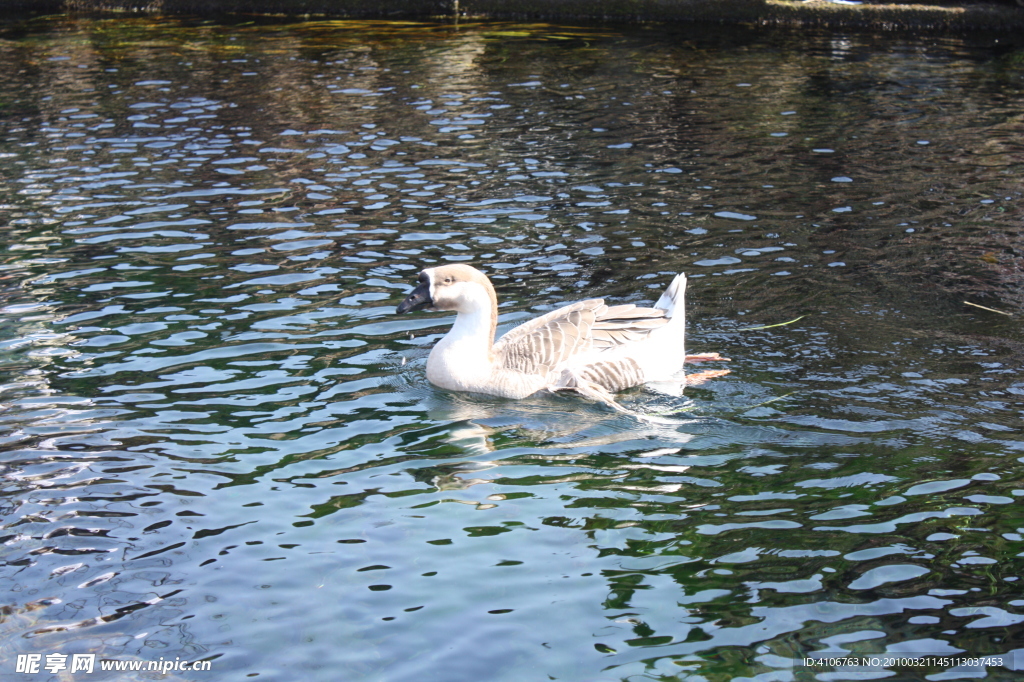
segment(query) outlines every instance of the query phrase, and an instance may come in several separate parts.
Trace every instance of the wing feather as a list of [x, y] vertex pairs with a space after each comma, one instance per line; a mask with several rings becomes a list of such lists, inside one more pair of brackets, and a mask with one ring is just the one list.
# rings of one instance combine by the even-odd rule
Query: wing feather
[[589, 350], [591, 343], [591, 329], [597, 318], [597, 312], [605, 307], [602, 299], [592, 299], [561, 308], [529, 321], [511, 330], [499, 339], [492, 351], [503, 368], [531, 374], [546, 374], [559, 364], [574, 355]]
[[621, 357], [608, 360], [602, 360], [580, 368], [563, 370], [556, 384], [556, 390], [567, 389], [580, 390], [586, 394], [586, 388], [592, 388], [597, 387], [601, 390], [613, 393], [642, 384], [644, 380], [643, 372], [634, 359], [627, 357]]
[[603, 317], [610, 320], [620, 320], [641, 318], [664, 317], [665, 311], [657, 308], [645, 308], [639, 307], [633, 304], [624, 304], [615, 306], [608, 307], [607, 311]]
[[644, 308], [631, 304], [605, 306], [603, 299], [588, 299], [550, 312], [510, 330], [495, 343], [493, 350], [496, 359], [502, 368], [530, 374], [546, 374], [574, 356], [594, 350], [602, 351], [644, 340], [650, 332], [669, 322], [664, 310], [656, 308]]

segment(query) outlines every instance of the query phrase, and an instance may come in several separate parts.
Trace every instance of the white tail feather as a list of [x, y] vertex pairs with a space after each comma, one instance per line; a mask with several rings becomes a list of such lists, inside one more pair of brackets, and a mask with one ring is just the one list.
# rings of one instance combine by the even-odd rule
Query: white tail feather
[[685, 293], [687, 280], [685, 274], [680, 273], [673, 280], [655, 304], [655, 307], [666, 311], [666, 317], [674, 318], [676, 310], [685, 311]]

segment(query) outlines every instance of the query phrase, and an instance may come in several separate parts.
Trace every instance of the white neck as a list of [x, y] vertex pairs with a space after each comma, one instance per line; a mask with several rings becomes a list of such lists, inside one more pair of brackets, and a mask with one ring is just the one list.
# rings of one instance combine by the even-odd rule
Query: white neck
[[452, 343], [470, 343], [481, 346], [488, 354], [493, 343], [491, 317], [491, 310], [479, 309], [467, 312], [460, 311], [452, 327], [444, 339]]
[[456, 319], [451, 329], [432, 349], [427, 368], [428, 379], [437, 385], [456, 390], [473, 390], [474, 385], [489, 378], [492, 368], [491, 350], [494, 342], [493, 312], [491, 299], [482, 288], [474, 287], [480, 291], [481, 296], [466, 296], [461, 298]]
[[461, 350], [476, 354], [481, 352], [489, 356], [494, 341], [493, 334], [493, 318], [494, 314], [492, 302], [484, 289], [478, 286], [469, 286], [464, 289], [458, 301], [456, 322], [440, 343], [447, 345], [457, 345]]

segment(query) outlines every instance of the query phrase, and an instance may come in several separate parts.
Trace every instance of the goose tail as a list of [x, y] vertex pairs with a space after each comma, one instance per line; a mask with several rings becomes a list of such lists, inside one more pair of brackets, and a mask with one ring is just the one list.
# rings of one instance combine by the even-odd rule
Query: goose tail
[[643, 344], [632, 355], [643, 371], [645, 382], [678, 380], [677, 373], [682, 370], [685, 359], [685, 294], [687, 279], [684, 273], [679, 273], [672, 281], [654, 306], [665, 311], [665, 315], [669, 320], [668, 324], [654, 331], [647, 342]]
[[666, 318], [675, 319], [677, 310], [680, 314], [681, 318], [685, 308], [684, 304], [685, 300], [685, 293], [687, 281], [685, 274], [679, 273], [673, 280], [655, 304], [655, 308], [661, 309], [666, 311]]

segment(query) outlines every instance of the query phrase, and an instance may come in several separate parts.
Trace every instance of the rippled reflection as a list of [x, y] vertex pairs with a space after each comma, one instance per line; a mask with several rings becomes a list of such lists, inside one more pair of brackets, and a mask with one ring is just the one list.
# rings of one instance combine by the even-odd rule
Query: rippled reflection
[[[1021, 47], [1003, 42], [684, 29], [674, 32], [541, 25], [326, 22], [279, 24], [60, 17], [0, 25], [0, 206], [7, 216], [0, 275], [0, 441], [3, 445], [4, 653], [94, 653], [119, 660], [211, 659], [218, 676], [374, 680], [852, 679], [893, 674], [902, 679], [1012, 678], [1023, 666], [1020, 596], [1021, 398]], [[730, 375], [674, 396], [636, 389], [621, 399], [641, 419], [562, 395], [513, 402], [436, 390], [424, 380], [425, 356], [451, 317], [391, 315], [423, 265], [471, 261], [498, 285], [501, 329], [579, 297], [650, 303], [678, 270], [688, 272], [691, 351], [717, 350], [733, 358]], [[895, 673], [793, 667], [807, 654], [1003, 655], [1003, 668], [897, 668]]]

